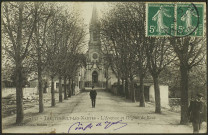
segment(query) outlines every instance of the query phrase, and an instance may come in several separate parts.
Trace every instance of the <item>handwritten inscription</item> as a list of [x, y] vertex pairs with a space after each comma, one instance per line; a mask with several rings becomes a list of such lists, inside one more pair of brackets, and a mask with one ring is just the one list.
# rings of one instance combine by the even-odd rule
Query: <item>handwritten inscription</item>
[[68, 130], [68, 133], [70, 133], [70, 131], [74, 129], [74, 130], [78, 131], [79, 130], [85, 131], [85, 130], [94, 128], [100, 126], [105, 128], [103, 129], [107, 129], [111, 127], [112, 125], [113, 130], [117, 130], [122, 128], [128, 125], [127, 123], [122, 122], [122, 120], [121, 120], [114, 122], [110, 122], [108, 121], [96, 123], [94, 124], [90, 123], [86, 125], [84, 125], [80, 122], [77, 122], [71, 125]]

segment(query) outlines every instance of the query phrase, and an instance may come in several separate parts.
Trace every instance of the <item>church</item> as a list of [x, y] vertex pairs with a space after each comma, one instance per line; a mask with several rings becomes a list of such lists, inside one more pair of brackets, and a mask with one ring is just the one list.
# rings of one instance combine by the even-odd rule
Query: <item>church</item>
[[103, 88], [110, 88], [113, 83], [116, 82], [116, 78], [115, 76], [109, 68], [107, 70], [104, 59], [104, 55], [101, 48], [100, 31], [100, 25], [98, 19], [98, 15], [97, 10], [95, 6], [93, 6], [92, 17], [90, 22], [89, 29], [90, 39], [88, 45], [88, 50], [85, 55], [87, 64], [86, 68], [80, 70], [80, 81], [83, 83], [79, 85], [82, 85], [81, 88], [84, 88], [93, 86]]

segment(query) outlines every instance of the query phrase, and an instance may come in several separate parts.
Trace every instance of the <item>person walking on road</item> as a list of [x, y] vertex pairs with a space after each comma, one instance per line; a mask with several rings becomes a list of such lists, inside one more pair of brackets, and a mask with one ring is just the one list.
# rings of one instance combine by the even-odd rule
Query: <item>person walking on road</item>
[[94, 86], [92, 86], [92, 90], [90, 92], [90, 96], [92, 103], [92, 108], [95, 108], [95, 105], [97, 93], [95, 89], [94, 91]]
[[191, 99], [189, 108], [188, 109], [188, 114], [190, 122], [192, 122], [193, 128], [193, 133], [199, 133], [199, 131], [201, 127], [201, 123], [206, 119], [205, 117], [204, 110], [205, 112], [204, 108], [204, 104], [205, 106], [203, 99], [203, 95], [200, 93], [198, 93], [195, 99]]

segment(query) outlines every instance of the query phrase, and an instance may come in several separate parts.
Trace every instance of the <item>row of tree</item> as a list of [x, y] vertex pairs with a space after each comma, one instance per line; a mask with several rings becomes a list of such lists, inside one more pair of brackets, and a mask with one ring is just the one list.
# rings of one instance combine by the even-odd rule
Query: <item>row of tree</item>
[[144, 89], [144, 78], [149, 74], [152, 76], [154, 84], [155, 94], [155, 113], [161, 113], [160, 96], [159, 80], [163, 71], [168, 68], [175, 67], [180, 69], [180, 73], [181, 109], [181, 124], [186, 124], [188, 121], [187, 113], [188, 107], [188, 90], [189, 71], [195, 66], [199, 65], [205, 61], [205, 46], [204, 44], [205, 38], [199, 37], [193, 37], [189, 36], [183, 37], [145, 37], [145, 15], [145, 3], [140, 3], [133, 2], [129, 3], [110, 3], [111, 8], [103, 17], [101, 21], [101, 37], [103, 44], [103, 48], [106, 55], [107, 60], [113, 71], [116, 75], [118, 79], [118, 83], [120, 86], [120, 80], [122, 80], [123, 90], [124, 88], [126, 98], [130, 98], [135, 103], [135, 91], [133, 79], [137, 76], [139, 76], [140, 82], [140, 106], [145, 108]]
[[[78, 67], [83, 66], [85, 62], [85, 58], [80, 50], [83, 45], [86, 33], [85, 31], [85, 27], [80, 18], [78, 13], [74, 12], [74, 10], [65, 9], [57, 4], [50, 3], [36, 2], [5, 2], [2, 9], [3, 13], [2, 20], [3, 38], [2, 36], [3, 43], [2, 47], [8, 57], [11, 61], [11, 65], [14, 65], [16, 85], [16, 109], [17, 107], [16, 123], [21, 123], [24, 117], [23, 108], [23, 73], [27, 71], [29, 74], [29, 71], [37, 72], [38, 78], [39, 104], [39, 111], [40, 113], [44, 111], [43, 98], [43, 80], [42, 78], [43, 74], [50, 76], [51, 80], [51, 105], [55, 107], [54, 79], [54, 77], [59, 77], [59, 102], [62, 102], [62, 78], [64, 81], [64, 100], [71, 96], [72, 92], [71, 89], [72, 83], [73, 78], [76, 76]], [[67, 79], [69, 84], [67, 86]]]

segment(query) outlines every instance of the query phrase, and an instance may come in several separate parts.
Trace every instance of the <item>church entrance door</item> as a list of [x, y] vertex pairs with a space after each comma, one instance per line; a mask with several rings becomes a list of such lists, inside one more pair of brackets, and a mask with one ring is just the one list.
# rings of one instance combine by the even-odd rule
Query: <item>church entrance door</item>
[[92, 74], [92, 82], [94, 85], [98, 83], [98, 74], [95, 70]]

